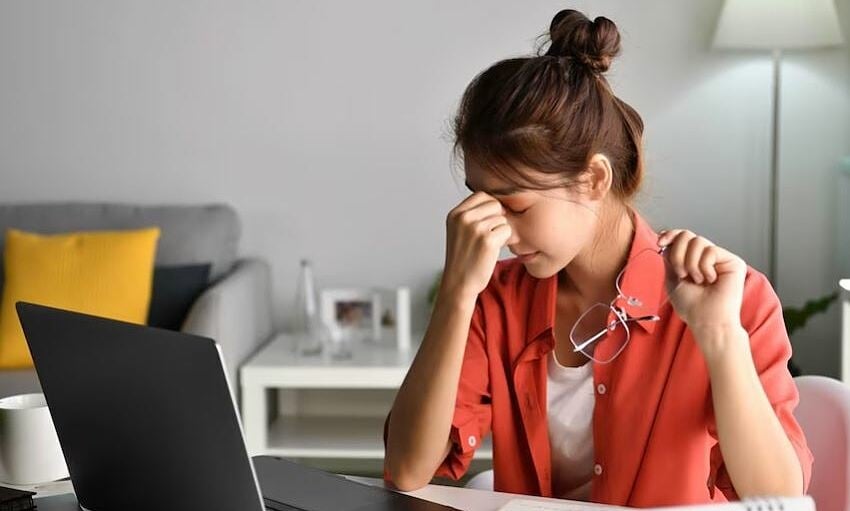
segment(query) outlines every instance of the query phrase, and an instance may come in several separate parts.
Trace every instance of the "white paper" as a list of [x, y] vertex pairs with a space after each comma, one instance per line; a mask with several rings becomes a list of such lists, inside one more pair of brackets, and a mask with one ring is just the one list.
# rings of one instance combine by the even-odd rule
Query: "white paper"
[[[662, 511], [816, 511], [814, 501], [809, 495], [800, 497], [786, 498], [757, 497], [738, 501], [723, 503], [713, 503], [684, 506], [672, 506], [641, 509], [641, 511], [657, 510]], [[568, 501], [561, 502], [539, 501], [528, 499], [513, 499], [499, 509], [498, 511], [580, 511], [625, 510], [634, 508]]]
[[529, 499], [513, 499], [500, 508], [499, 511], [599, 511], [602, 509], [616, 509], [619, 507], [590, 503], [584, 504], [573, 501], [555, 502], [531, 500]]

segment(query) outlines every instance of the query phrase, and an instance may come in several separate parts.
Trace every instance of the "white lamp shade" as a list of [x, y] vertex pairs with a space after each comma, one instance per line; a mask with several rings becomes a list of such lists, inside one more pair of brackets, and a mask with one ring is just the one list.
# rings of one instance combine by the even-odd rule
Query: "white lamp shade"
[[820, 48], [841, 45], [843, 41], [836, 11], [833, 0], [725, 0], [717, 25], [713, 44], [716, 48], [739, 49], [791, 49]]

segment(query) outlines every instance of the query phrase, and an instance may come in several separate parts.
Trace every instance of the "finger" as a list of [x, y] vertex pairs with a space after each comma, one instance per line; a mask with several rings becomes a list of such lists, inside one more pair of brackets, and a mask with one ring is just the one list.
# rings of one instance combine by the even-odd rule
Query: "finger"
[[674, 272], [680, 280], [687, 277], [688, 273], [684, 265], [684, 261], [688, 243], [695, 236], [692, 232], [685, 230], [681, 230], [670, 240], [667, 251], [667, 258]]
[[491, 201], [499, 202], [492, 196], [480, 191], [472, 194], [467, 197], [452, 210], [459, 214], [467, 210], [472, 209], [484, 203]]
[[504, 208], [497, 200], [490, 200], [486, 202], [480, 203], [473, 207], [460, 212], [455, 218], [462, 224], [469, 225], [476, 223], [485, 218], [492, 216], [504, 215]]
[[718, 275], [726, 273], [742, 272], [746, 272], [747, 266], [743, 259], [736, 255], [720, 247], [716, 247], [716, 260], [714, 267]]
[[495, 228], [501, 225], [508, 223], [506, 217], [501, 215], [495, 215], [483, 219], [479, 221], [476, 225], [476, 231], [482, 234], [487, 234]]
[[708, 240], [699, 236], [695, 236], [688, 241], [683, 263], [686, 270], [694, 282], [701, 284], [706, 280], [706, 276], [702, 271], [700, 267], [700, 260], [703, 252], [710, 246]]
[[746, 274], [747, 268], [746, 263], [741, 259], [736, 257], [725, 261], [719, 261], [715, 264], [715, 268], [718, 274], [732, 274], [740, 271], [742, 274]]
[[683, 231], [683, 229], [666, 229], [659, 232], [658, 245], [660, 246], [664, 246], [668, 245], [673, 238], [677, 235]]
[[506, 245], [508, 241], [512, 235], [512, 229], [508, 223], [504, 223], [495, 227], [489, 234], [488, 237], [496, 246], [500, 248]]
[[717, 278], [717, 272], [715, 268], [715, 264], [717, 261], [717, 247], [713, 246], [708, 246], [702, 253], [700, 257], [699, 264], [700, 270], [705, 277], [708, 283], [714, 283]]

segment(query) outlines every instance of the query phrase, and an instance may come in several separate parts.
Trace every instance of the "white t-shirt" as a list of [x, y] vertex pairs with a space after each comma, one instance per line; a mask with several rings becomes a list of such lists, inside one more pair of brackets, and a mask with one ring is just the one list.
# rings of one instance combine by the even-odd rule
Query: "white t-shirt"
[[553, 496], [564, 499], [589, 501], [594, 460], [592, 420], [595, 398], [593, 383], [593, 364], [589, 361], [580, 367], [566, 367], [557, 362], [554, 350], [550, 354], [547, 366], [547, 394], [549, 435], [551, 450]]

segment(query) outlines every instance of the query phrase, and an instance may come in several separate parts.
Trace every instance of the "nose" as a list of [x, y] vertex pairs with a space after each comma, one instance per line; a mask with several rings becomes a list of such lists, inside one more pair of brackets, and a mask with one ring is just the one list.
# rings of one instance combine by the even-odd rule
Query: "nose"
[[512, 234], [507, 244], [507, 248], [515, 255], [519, 255], [528, 252], [528, 250], [523, 250], [519, 245], [519, 239], [516, 234]]
[[506, 221], [511, 229], [511, 234], [506, 244], [512, 252], [516, 252], [515, 248], [519, 242], [519, 238], [517, 230], [513, 222], [509, 219]]

